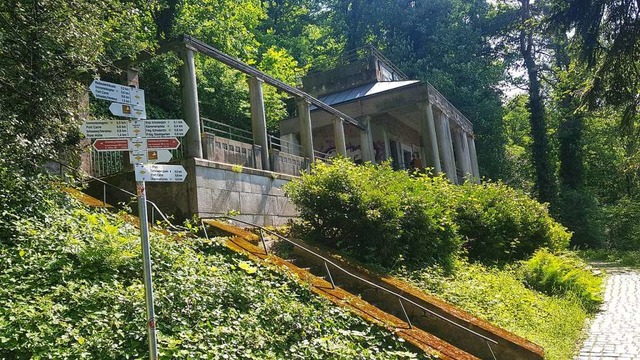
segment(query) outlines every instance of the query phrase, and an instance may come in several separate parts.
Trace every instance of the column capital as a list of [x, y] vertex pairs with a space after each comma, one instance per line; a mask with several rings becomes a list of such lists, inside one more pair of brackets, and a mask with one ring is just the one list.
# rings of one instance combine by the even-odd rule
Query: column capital
[[417, 106], [421, 109], [419, 110], [425, 111], [429, 108], [432, 107], [432, 103], [427, 100], [429, 99], [425, 99], [425, 100], [417, 102]]
[[261, 84], [265, 82], [264, 80], [256, 76], [250, 76], [247, 78], [247, 82], [250, 82], [254, 81]]
[[297, 103], [299, 107], [300, 105], [301, 104], [307, 104], [309, 107], [311, 104], [307, 99], [302, 97], [298, 97], [297, 99], [296, 97], [296, 105]]

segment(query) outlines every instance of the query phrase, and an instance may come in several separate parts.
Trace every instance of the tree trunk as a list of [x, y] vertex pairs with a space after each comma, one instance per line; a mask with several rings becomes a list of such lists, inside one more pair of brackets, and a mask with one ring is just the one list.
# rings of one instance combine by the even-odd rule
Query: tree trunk
[[536, 187], [538, 194], [538, 199], [542, 202], [552, 202], [555, 198], [556, 192], [553, 171], [550, 161], [548, 138], [546, 133], [545, 112], [538, 75], [538, 71], [533, 51], [533, 40], [531, 30], [527, 29], [529, 20], [531, 15], [529, 0], [521, 0], [522, 7], [520, 39], [520, 52], [523, 57], [529, 81], [529, 100], [528, 107], [530, 111], [530, 121], [532, 140], [532, 150], [533, 162], [536, 174]]

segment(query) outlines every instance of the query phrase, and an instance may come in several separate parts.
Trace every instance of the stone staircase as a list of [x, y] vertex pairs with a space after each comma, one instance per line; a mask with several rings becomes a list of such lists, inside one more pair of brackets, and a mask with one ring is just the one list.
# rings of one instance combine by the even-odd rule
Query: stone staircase
[[341, 306], [346, 307], [368, 320], [376, 322], [394, 330], [411, 344], [427, 352], [436, 351], [442, 358], [459, 359], [544, 359], [544, 352], [541, 347], [424, 293], [399, 280], [372, 272], [359, 263], [346, 260], [326, 249], [322, 249], [294, 239], [286, 239], [286, 244], [280, 237], [266, 235], [266, 229], [262, 230], [260, 236], [225, 222], [214, 220], [202, 220], [209, 226], [230, 235], [227, 246], [237, 251], [245, 251], [260, 261], [268, 261], [287, 268], [297, 274], [302, 280], [310, 283], [313, 291]]
[[[526, 340], [474, 317], [465, 312], [428, 295], [396, 279], [377, 274], [354, 261], [348, 261], [326, 249], [321, 249], [297, 240], [287, 239], [289, 249], [279, 252], [275, 249], [283, 243], [281, 239], [265, 235], [266, 229], [260, 230], [261, 236], [225, 222], [210, 219], [202, 221], [209, 229], [228, 235], [225, 243], [229, 249], [244, 254], [254, 261], [267, 263], [286, 268], [310, 286], [310, 290], [370, 322], [380, 325], [392, 331], [416, 348], [444, 359], [488, 359], [492, 360], [515, 359], [544, 359], [544, 352], [542, 348]], [[88, 206], [114, 209], [106, 203], [73, 189], [67, 189], [69, 193]], [[138, 219], [132, 216], [128, 219], [136, 224]], [[285, 258], [275, 255], [286, 253]]]

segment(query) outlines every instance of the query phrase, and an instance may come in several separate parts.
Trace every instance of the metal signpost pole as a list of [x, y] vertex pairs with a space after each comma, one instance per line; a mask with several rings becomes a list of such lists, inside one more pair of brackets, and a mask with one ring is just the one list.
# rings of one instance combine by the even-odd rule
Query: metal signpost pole
[[154, 163], [170, 161], [172, 155], [168, 150], [177, 148], [181, 142], [174, 136], [185, 136], [189, 128], [183, 119], [146, 120], [144, 90], [98, 80], [94, 80], [89, 88], [96, 98], [113, 101], [110, 107], [111, 114], [129, 118], [134, 120], [118, 120], [84, 121], [80, 129], [87, 137], [96, 139], [92, 146], [98, 151], [130, 151], [130, 161], [134, 166], [136, 180], [143, 260], [144, 279], [149, 350], [149, 360], [158, 360], [158, 353], [151, 267], [151, 261], [145, 181], [160, 182], [183, 182], [188, 174], [181, 165], [154, 165]]
[[149, 360], [158, 360], [158, 353], [156, 333], [156, 324], [154, 306], [152, 279], [151, 269], [150, 246], [148, 232], [148, 226], [145, 181], [139, 181], [137, 184], [138, 206], [140, 225], [143, 256], [144, 281], [147, 318], [147, 328], [149, 344]]

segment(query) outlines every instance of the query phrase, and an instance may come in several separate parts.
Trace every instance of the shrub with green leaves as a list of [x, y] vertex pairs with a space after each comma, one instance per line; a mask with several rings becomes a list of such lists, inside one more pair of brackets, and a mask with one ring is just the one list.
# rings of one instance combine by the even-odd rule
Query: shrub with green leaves
[[538, 248], [545, 247], [555, 250], [565, 249], [569, 243], [571, 235], [565, 228], [550, 216], [547, 207], [520, 191], [501, 183], [485, 183], [481, 185], [466, 183], [460, 187], [461, 194], [458, 199], [455, 220], [459, 228], [459, 232], [465, 240], [465, 246], [470, 260], [488, 263], [506, 263], [516, 260], [522, 260], [532, 255]]
[[420, 267], [435, 263], [446, 265], [451, 263], [464, 245], [470, 260], [488, 263], [504, 263], [529, 257], [537, 248], [565, 249], [572, 235], [551, 218], [546, 207], [519, 191], [500, 183], [454, 185], [443, 177], [432, 177], [425, 175], [412, 176], [405, 172], [395, 171], [387, 164], [358, 166], [347, 159], [336, 159], [332, 165], [317, 162], [311, 170], [289, 184], [286, 188], [287, 194], [299, 209], [301, 218], [307, 223], [302, 232], [308, 237], [346, 251], [359, 260], [389, 268], [399, 266]]
[[549, 295], [575, 296], [589, 312], [595, 312], [602, 301], [602, 278], [595, 275], [581, 259], [570, 253], [554, 254], [545, 249], [541, 249], [536, 252], [533, 257], [522, 264], [520, 272], [524, 282], [528, 287]]
[[421, 266], [434, 263], [447, 264], [453, 260], [460, 247], [460, 239], [456, 233], [456, 227], [452, 220], [452, 197], [446, 194], [449, 190], [444, 179], [422, 176], [415, 178], [404, 172], [394, 171], [389, 164], [376, 165], [368, 164], [359, 166], [347, 159], [341, 158], [333, 161], [332, 165], [318, 162], [298, 180], [294, 180], [284, 189], [300, 211], [300, 216], [308, 225], [305, 229], [306, 236], [345, 251], [360, 260], [390, 268], [400, 265]]

